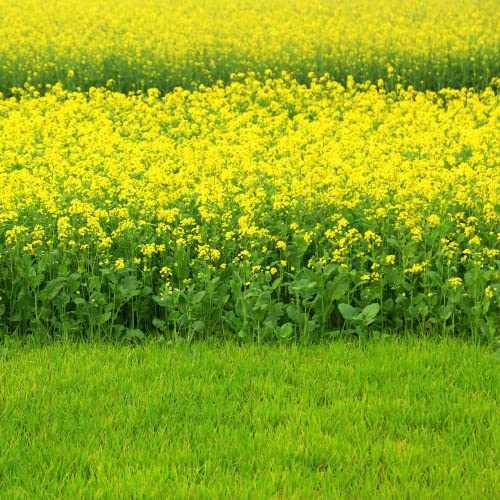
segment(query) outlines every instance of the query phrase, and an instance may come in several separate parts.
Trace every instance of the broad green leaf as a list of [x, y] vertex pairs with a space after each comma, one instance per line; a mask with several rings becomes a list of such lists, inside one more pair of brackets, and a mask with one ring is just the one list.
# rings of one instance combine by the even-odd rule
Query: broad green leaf
[[159, 330], [161, 331], [165, 331], [167, 326], [166, 322], [163, 320], [156, 318], [155, 317], [152, 321], [153, 325]]
[[237, 335], [238, 335], [238, 337], [243, 339], [244, 338], [248, 337], [248, 333], [247, 331], [242, 329], [242, 330], [239, 331]]
[[107, 322], [108, 322], [111, 317], [111, 312], [106, 312], [102, 314], [100, 314], [98, 322], [98, 325], [102, 325]]
[[193, 297], [191, 301], [192, 304], [197, 304], [202, 301], [206, 294], [206, 292], [204, 291], [198, 291]]
[[127, 329], [125, 334], [126, 338], [131, 339], [139, 339], [141, 340], [145, 338], [145, 335], [143, 331], [139, 329]]
[[67, 277], [59, 277], [49, 282], [43, 290], [43, 296], [48, 300], [52, 300], [59, 294], [62, 289], [67, 283]]
[[193, 322], [192, 327], [191, 327], [194, 332], [198, 332], [204, 330], [206, 326], [204, 322], [200, 320], [197, 320]]
[[380, 310], [380, 305], [377, 303], [373, 303], [368, 305], [362, 310], [362, 315], [364, 319], [366, 324], [371, 324], [369, 323], [373, 322], [377, 315]]
[[328, 264], [327, 264], [324, 269], [323, 272], [325, 276], [329, 276], [339, 268], [338, 264], [332, 263]]
[[174, 302], [173, 298], [169, 295], [165, 295], [159, 296], [157, 295], [153, 295], [153, 301], [160, 306], [165, 308], [171, 306]]
[[348, 321], [352, 321], [356, 318], [358, 314], [358, 310], [349, 304], [341, 303], [342, 304], [338, 304], [338, 308], [344, 319]]
[[89, 292], [98, 291], [100, 291], [102, 285], [100, 280], [98, 276], [93, 276], [89, 278], [88, 283]]
[[291, 323], [287, 322], [276, 329], [277, 335], [282, 338], [285, 339], [290, 337], [293, 333], [293, 326]]
[[303, 318], [299, 311], [298, 311], [296, 306], [293, 304], [289, 304], [286, 309], [288, 317], [294, 322], [299, 324], [303, 322]]
[[293, 238], [293, 242], [297, 250], [297, 253], [299, 258], [303, 256], [307, 250], [309, 246], [307, 242], [305, 240], [303, 236], [299, 235], [294, 235]]
[[326, 286], [326, 291], [330, 301], [334, 301], [338, 300], [342, 298], [346, 295], [349, 290], [350, 282], [350, 277], [346, 274], [337, 275], [333, 280], [328, 282]]
[[119, 291], [121, 295], [123, 300], [127, 301], [136, 296], [140, 293], [141, 282], [140, 282], [132, 276], [128, 276], [123, 279], [120, 283], [119, 287]]
[[241, 318], [243, 318], [246, 320], [252, 318], [252, 307], [251, 303], [244, 298], [243, 297], [239, 297], [236, 302], [235, 307], [235, 311], [237, 315]]

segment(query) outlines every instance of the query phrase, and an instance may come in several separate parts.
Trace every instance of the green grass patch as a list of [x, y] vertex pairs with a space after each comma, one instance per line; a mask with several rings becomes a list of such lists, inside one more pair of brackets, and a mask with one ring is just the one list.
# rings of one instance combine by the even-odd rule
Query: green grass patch
[[495, 444], [498, 437], [498, 360], [492, 349], [450, 340], [390, 340], [360, 343], [332, 343], [313, 346], [267, 346], [206, 343], [172, 346], [150, 343], [135, 348], [114, 345], [64, 344], [32, 347], [16, 345], [11, 338], [0, 351], [0, 497], [9, 498], [207, 497], [252, 497], [459, 498], [493, 498], [498, 491], [498, 454]]

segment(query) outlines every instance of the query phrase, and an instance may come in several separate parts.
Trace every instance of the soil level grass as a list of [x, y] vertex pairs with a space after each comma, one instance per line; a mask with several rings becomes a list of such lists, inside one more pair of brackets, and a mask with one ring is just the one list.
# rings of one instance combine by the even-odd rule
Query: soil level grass
[[359, 344], [343, 342], [304, 347], [197, 343], [172, 347], [153, 343], [135, 348], [109, 345], [69, 344], [31, 347], [15, 345], [11, 339], [0, 352], [0, 498], [210, 497], [215, 498], [295, 497], [410, 498], [493, 498], [498, 491], [496, 442], [498, 437], [498, 359], [491, 349], [449, 340], [388, 340]]

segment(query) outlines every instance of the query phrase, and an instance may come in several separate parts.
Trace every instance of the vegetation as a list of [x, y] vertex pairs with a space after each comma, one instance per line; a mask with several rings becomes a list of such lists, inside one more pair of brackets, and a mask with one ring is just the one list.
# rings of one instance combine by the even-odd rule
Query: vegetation
[[[360, 335], [378, 335], [387, 330], [473, 335], [493, 341], [500, 323], [500, 185], [498, 120], [499, 98], [490, 88], [483, 92], [443, 90], [436, 93], [400, 89], [388, 92], [383, 87], [349, 81], [346, 87], [328, 78], [313, 78], [307, 87], [286, 75], [263, 83], [248, 75], [225, 86], [176, 91], [161, 98], [156, 91], [128, 96], [100, 88], [87, 93], [63, 91], [58, 85], [41, 98], [24, 91], [15, 98], [0, 100], [0, 189], [4, 194], [0, 201], [0, 323], [7, 331], [48, 331], [90, 336], [142, 338], [147, 332], [196, 337], [217, 334], [263, 339], [301, 337], [313, 340], [335, 337], [350, 330]], [[353, 325], [354, 314], [341, 315], [340, 303], [360, 310], [372, 304], [369, 323]]]
[[483, 347], [452, 341], [414, 340], [410, 337], [402, 341], [390, 340], [357, 344], [344, 342], [298, 347], [198, 343], [173, 347], [149, 344], [135, 348], [87, 343], [22, 347], [12, 341], [4, 345], [0, 365], [0, 497], [8, 499], [36, 498], [185, 497], [334, 498], [494, 498], [498, 489], [498, 387], [498, 358]]
[[500, 318], [500, 95], [500, 41], [498, 1], [334, 0], [117, 0], [23, 0], [2, 5], [0, 37], [0, 498], [220, 497], [225, 498], [495, 498], [498, 493], [498, 346]]
[[114, 2], [103, 0], [24, 0], [16, 2], [5, 2], [0, 19], [0, 91], [11, 96], [12, 88], [30, 84], [43, 93], [48, 85], [62, 82], [65, 88], [72, 90], [106, 86], [124, 92], [157, 88], [163, 93], [178, 87], [194, 89], [201, 83], [210, 87], [220, 81], [227, 83], [232, 73], [253, 71], [263, 80], [267, 69], [279, 74], [283, 69], [303, 84], [311, 71], [319, 75], [327, 73], [344, 85], [349, 75], [360, 82], [392, 76], [391, 84], [413, 85], [416, 89], [432, 89], [474, 87], [481, 91], [488, 86], [492, 77], [500, 77], [499, 3], [495, 0], [466, 0], [455, 2], [444, 0], [380, 0], [274, 0], [271, 5], [267, 0], [141, 0], [121, 0]]

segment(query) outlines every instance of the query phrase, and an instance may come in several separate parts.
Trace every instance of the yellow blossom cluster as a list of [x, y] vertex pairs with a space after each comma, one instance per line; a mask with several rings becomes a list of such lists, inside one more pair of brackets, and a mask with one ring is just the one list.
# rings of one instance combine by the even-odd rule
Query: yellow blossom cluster
[[[385, 226], [407, 234], [418, 243], [429, 238], [434, 230], [450, 225], [442, 248], [449, 258], [459, 250], [459, 242], [466, 238], [470, 249], [480, 249], [485, 259], [495, 259], [498, 251], [488, 242], [497, 241], [500, 174], [498, 163], [500, 147], [498, 138], [499, 98], [490, 90], [481, 92], [443, 90], [437, 93], [402, 90], [388, 94], [366, 84], [348, 88], [327, 79], [307, 87], [286, 76], [263, 83], [251, 77], [225, 87], [217, 86], [194, 92], [179, 90], [163, 97], [121, 94], [93, 88], [88, 94], [63, 91], [59, 86], [39, 99], [24, 93], [21, 99], [0, 99], [0, 190], [0, 218], [6, 244], [13, 245], [22, 234], [24, 243], [36, 243], [32, 252], [71, 241], [106, 248], [148, 233], [156, 241], [139, 241], [135, 254], [149, 257], [165, 250], [166, 242], [198, 246], [198, 255], [217, 261], [220, 257], [220, 246], [244, 242], [244, 248], [276, 239], [271, 246], [285, 252], [287, 246], [274, 222], [283, 217], [295, 232], [303, 214], [321, 206], [328, 220], [296, 233], [308, 246], [320, 237], [329, 242], [332, 257], [348, 256], [348, 246], [362, 240], [368, 253], [383, 245]], [[367, 224], [355, 226], [340, 214], [360, 209]], [[496, 235], [483, 235], [485, 225]], [[395, 257], [387, 255], [387, 262], [393, 264]]]

